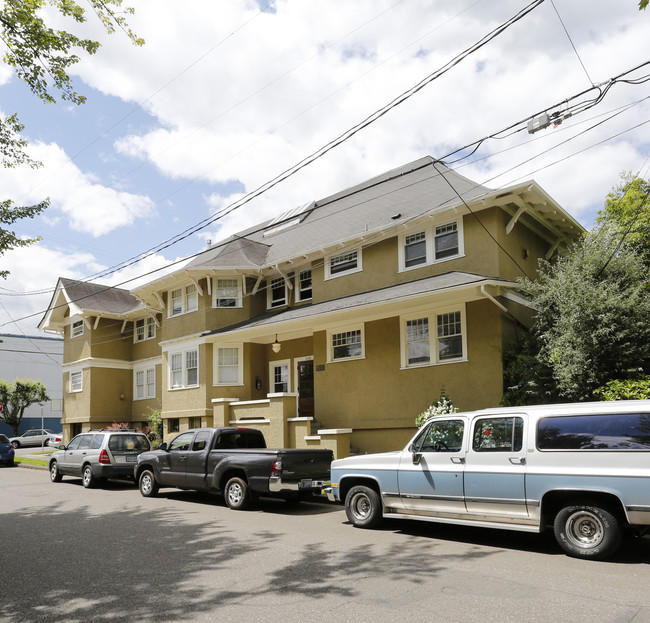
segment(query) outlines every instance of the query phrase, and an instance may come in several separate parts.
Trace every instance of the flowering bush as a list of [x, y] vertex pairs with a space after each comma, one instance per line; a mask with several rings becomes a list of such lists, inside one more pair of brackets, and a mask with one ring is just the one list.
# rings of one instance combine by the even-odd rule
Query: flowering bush
[[451, 399], [447, 396], [443, 387], [441, 391], [440, 397], [437, 402], [431, 405], [424, 411], [415, 418], [415, 425], [419, 428], [430, 418], [437, 415], [442, 415], [455, 413], [459, 411], [459, 409], [453, 405]]

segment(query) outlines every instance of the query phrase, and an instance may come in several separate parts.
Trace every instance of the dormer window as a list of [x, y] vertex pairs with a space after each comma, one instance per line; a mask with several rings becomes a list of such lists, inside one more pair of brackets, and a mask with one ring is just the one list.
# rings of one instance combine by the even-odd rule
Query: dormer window
[[326, 271], [326, 279], [333, 278], [361, 271], [362, 269], [361, 250], [353, 250], [334, 256], [328, 258], [325, 265]]
[[213, 307], [221, 308], [226, 307], [242, 307], [241, 279], [237, 278], [232, 278], [224, 279], [220, 278], [215, 280], [216, 287], [213, 290]]
[[422, 229], [404, 233], [399, 236], [399, 270], [404, 271], [460, 257], [464, 254], [462, 218], [437, 225], [430, 225]]

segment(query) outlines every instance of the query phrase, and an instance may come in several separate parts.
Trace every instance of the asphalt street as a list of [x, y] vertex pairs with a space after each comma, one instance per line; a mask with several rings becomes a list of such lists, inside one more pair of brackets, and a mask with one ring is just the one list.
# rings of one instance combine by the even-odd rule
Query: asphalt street
[[490, 622], [521, 621], [650, 622], [650, 537], [629, 540], [612, 562], [572, 560], [561, 553], [551, 536], [405, 521], [386, 521], [378, 531], [351, 528], [342, 509], [325, 501], [292, 505], [276, 500], [264, 500], [251, 511], [231, 511], [217, 494], [163, 490], [158, 498], [143, 499], [133, 484], [113, 481], [98, 489], [84, 489], [79, 479], [65, 477], [61, 483], [50, 483], [47, 471], [17, 467], [0, 469], [0, 622], [189, 621], [358, 622], [373, 621]]

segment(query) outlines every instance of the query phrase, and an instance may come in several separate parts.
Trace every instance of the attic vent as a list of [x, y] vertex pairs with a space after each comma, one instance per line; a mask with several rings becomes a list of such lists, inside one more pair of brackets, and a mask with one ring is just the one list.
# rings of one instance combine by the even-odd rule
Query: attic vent
[[316, 202], [312, 201], [280, 214], [270, 221], [263, 235], [268, 236], [300, 223], [305, 217], [307, 212], [314, 208]]

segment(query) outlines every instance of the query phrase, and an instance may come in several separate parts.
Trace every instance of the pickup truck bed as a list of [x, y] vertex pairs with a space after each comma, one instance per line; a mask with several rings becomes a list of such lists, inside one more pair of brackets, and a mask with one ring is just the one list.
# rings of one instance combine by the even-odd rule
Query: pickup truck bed
[[329, 483], [330, 466], [333, 456], [330, 450], [292, 449], [267, 449], [262, 433], [254, 429], [234, 428], [202, 428], [183, 432], [167, 446], [162, 444], [161, 449], [140, 455], [133, 473], [144, 497], [156, 495], [160, 487], [175, 487], [184, 489], [209, 490], [223, 493], [228, 506], [235, 509], [245, 508], [256, 496], [271, 496], [294, 500], [319, 492]]

